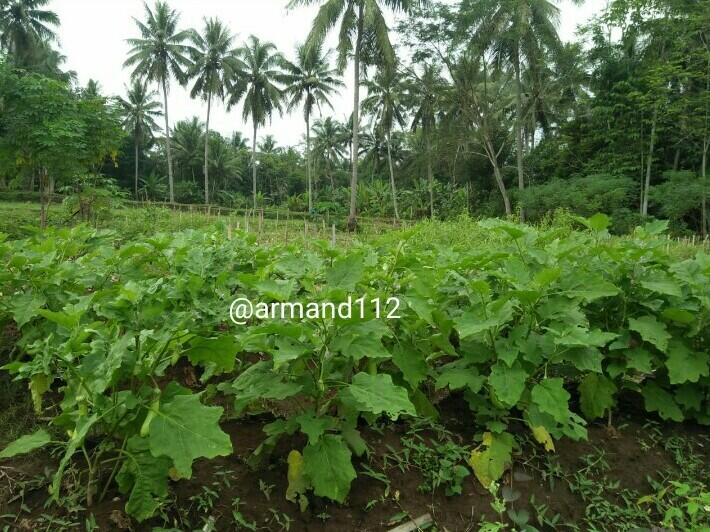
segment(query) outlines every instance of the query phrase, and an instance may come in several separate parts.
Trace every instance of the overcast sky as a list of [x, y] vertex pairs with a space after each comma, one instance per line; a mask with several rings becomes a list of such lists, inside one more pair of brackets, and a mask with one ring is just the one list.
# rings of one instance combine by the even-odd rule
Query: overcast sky
[[[84, 84], [91, 78], [98, 80], [104, 93], [110, 95], [123, 95], [131, 73], [122, 67], [129, 49], [125, 39], [139, 36], [132, 17], [144, 18], [143, 0], [53, 0], [48, 6], [60, 16], [59, 40], [63, 54], [67, 56], [67, 67], [78, 73], [80, 83]], [[181, 26], [201, 28], [204, 17], [219, 17], [237, 36], [236, 45], [252, 34], [264, 40], [271, 40], [287, 56], [292, 57], [295, 46], [306, 38], [317, 7], [304, 7], [291, 11], [286, 10], [287, 0], [170, 0], [170, 5], [181, 13]], [[604, 7], [606, 0], [588, 0], [583, 7], [576, 7], [568, 0], [562, 0], [560, 4], [562, 11], [560, 34], [564, 40], [572, 40], [578, 26]], [[294, 145], [300, 143], [304, 133], [302, 114], [295, 111], [292, 115], [274, 119], [259, 135], [273, 134], [281, 145]], [[197, 115], [203, 121], [207, 106], [199, 100], [191, 100], [186, 90], [174, 83], [168, 100], [171, 122]], [[240, 108], [234, 108], [228, 114], [224, 105], [213, 105], [211, 125], [225, 135], [240, 129], [250, 138], [251, 126], [243, 123]], [[348, 83], [348, 88], [334, 100], [335, 116], [342, 120], [352, 111], [352, 83]], [[353, 75], [346, 74], [348, 82]]]

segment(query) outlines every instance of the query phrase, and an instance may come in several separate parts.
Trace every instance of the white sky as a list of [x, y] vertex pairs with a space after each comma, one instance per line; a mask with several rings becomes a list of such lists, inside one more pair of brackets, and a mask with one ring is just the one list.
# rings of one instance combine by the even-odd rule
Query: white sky
[[[61, 22], [59, 37], [62, 53], [68, 57], [66, 67], [78, 73], [80, 83], [84, 84], [91, 78], [98, 80], [105, 95], [124, 94], [130, 75], [122, 66], [129, 49], [124, 39], [139, 36], [132, 17], [144, 18], [143, 0], [54, 0], [47, 6], [59, 15]], [[203, 28], [203, 17], [219, 17], [237, 36], [237, 46], [251, 34], [275, 43], [281, 52], [292, 58], [295, 46], [306, 38], [318, 7], [301, 7], [287, 13], [286, 6], [289, 0], [170, 0], [170, 5], [181, 13], [181, 27]], [[574, 7], [570, 0], [562, 0], [559, 4], [562, 9], [560, 32], [564, 40], [572, 40], [578, 26], [605, 7], [607, 0], [589, 0], [581, 7]], [[259, 138], [272, 133], [281, 145], [294, 145], [300, 143], [304, 133], [302, 113], [294, 111], [292, 115], [276, 117], [271, 125], [260, 131]], [[169, 97], [170, 124], [197, 115], [204, 121], [207, 106], [199, 100], [191, 100], [187, 91], [174, 82]], [[241, 108], [234, 108], [228, 113], [225, 106], [218, 104], [213, 106], [210, 126], [226, 135], [240, 129], [249, 138], [252, 126], [242, 123]], [[342, 120], [350, 114], [352, 106], [352, 82], [346, 89], [333, 99], [335, 110], [332, 114]], [[346, 73], [346, 82], [352, 78], [352, 73]]]

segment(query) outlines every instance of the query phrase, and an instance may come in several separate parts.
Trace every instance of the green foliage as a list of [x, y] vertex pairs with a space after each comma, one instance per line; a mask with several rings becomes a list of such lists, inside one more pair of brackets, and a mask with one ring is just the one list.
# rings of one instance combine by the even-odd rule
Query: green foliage
[[[256, 466], [284, 436], [302, 433], [304, 445], [289, 470], [296, 490], [291, 497], [304, 507], [310, 489], [318, 496], [344, 502], [356, 473], [352, 461], [369, 450], [359, 433], [365, 423], [436, 416], [436, 389], [461, 395], [470, 408], [470, 424], [481, 429], [482, 444], [468, 460], [479, 480], [488, 486], [504, 474], [517, 444], [513, 429], [521, 418], [547, 450], [554, 450], [554, 440], [586, 438], [585, 420], [575, 411], [573, 390], [579, 390], [581, 413], [591, 421], [611, 410], [620, 391], [640, 394], [647, 410], [672, 421], [694, 420], [707, 425], [710, 258], [702, 251], [681, 259], [669, 254], [663, 224], [650, 223], [626, 238], [612, 238], [604, 228], [610, 221], [597, 215], [581, 222], [592, 229], [580, 233], [563, 226], [539, 229], [496, 220], [433, 223], [398, 234], [400, 242], [341, 250], [320, 242], [309, 248], [295, 244], [258, 247], [245, 234], [226, 241], [221, 233], [188, 231], [115, 245], [111, 235], [81, 228], [51, 232], [44, 238], [0, 242], [0, 260], [9, 266], [0, 278], [0, 320], [15, 322], [21, 334], [15, 356], [3, 369], [29, 382], [36, 407], [59, 412], [52, 423], [68, 433], [66, 441], [51, 443], [64, 449], [53, 492], [58, 497], [63, 469], [80, 449], [98, 464], [107, 455], [118, 459], [119, 487], [128, 497], [127, 511], [141, 520], [151, 516], [164, 501], [166, 478], [190, 478], [193, 460], [230, 454], [231, 440], [218, 426], [223, 410], [170, 377], [176, 364], [196, 365], [204, 385], [221, 373], [217, 391], [234, 398], [234, 416], [271, 410], [277, 418], [265, 428], [266, 438], [249, 462]], [[343, 304], [354, 298], [401, 297], [400, 319], [377, 320], [371, 310], [349, 319], [251, 321], [240, 327], [229, 324], [227, 311], [235, 293], [263, 302], [285, 301]], [[448, 240], [437, 237], [436, 228], [467, 234]], [[441, 481], [455, 488], [464, 471]]]

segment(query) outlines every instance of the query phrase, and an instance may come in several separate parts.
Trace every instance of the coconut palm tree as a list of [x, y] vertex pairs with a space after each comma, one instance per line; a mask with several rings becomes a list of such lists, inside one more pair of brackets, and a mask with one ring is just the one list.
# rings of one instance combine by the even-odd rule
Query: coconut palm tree
[[352, 154], [352, 171], [348, 227], [352, 230], [357, 226], [357, 196], [360, 108], [361, 62], [364, 45], [368, 44], [368, 50], [376, 51], [382, 64], [392, 66], [395, 62], [395, 54], [389, 38], [389, 31], [382, 8], [384, 6], [396, 12], [409, 13], [419, 4], [420, 0], [291, 0], [289, 7], [304, 5], [321, 4], [306, 44], [309, 48], [323, 42], [328, 33], [340, 22], [338, 46], [338, 68], [343, 71], [351, 55], [353, 59], [354, 69], [354, 93]]
[[345, 84], [340, 80], [335, 69], [330, 67], [327, 53], [323, 53], [322, 42], [310, 48], [305, 45], [298, 46], [296, 52], [296, 63], [285, 61], [283, 65], [285, 73], [283, 80], [286, 85], [286, 94], [289, 99], [288, 106], [289, 110], [293, 110], [296, 106], [303, 105], [304, 116], [306, 125], [306, 159], [308, 190], [308, 209], [310, 213], [313, 209], [312, 163], [310, 154], [311, 142], [311, 132], [310, 121], [315, 107], [326, 105], [332, 109], [333, 107], [329, 97]]
[[141, 143], [158, 129], [157, 118], [162, 115], [160, 103], [156, 100], [157, 92], [148, 90], [144, 84], [134, 79], [132, 86], [127, 89], [127, 99], [119, 98], [118, 100], [122, 110], [124, 128], [134, 137], [134, 154], [135, 158], [134, 167], [135, 172], [134, 179], [134, 192], [136, 199], [138, 198], [139, 174], [139, 155]]
[[48, 4], [50, 0], [1, 0], [0, 5], [0, 48], [17, 58], [23, 55], [39, 44], [51, 42], [56, 40], [56, 31], [50, 27], [60, 25], [59, 17], [53, 11], [41, 9]]
[[256, 153], [258, 128], [271, 120], [274, 112], [282, 113], [283, 92], [277, 84], [282, 78], [283, 72], [280, 67], [283, 63], [283, 57], [277, 52], [276, 47], [273, 43], [260, 41], [256, 36], [250, 36], [247, 42], [237, 50], [236, 55], [237, 60], [235, 75], [228, 88], [229, 95], [228, 102], [228, 109], [244, 100], [242, 116], [245, 122], [251, 119], [253, 128], [252, 149], [252, 180], [253, 208], [257, 208], [257, 164]]
[[238, 151], [241, 150], [248, 150], [248, 139], [239, 131], [234, 131], [231, 136], [229, 140], [229, 144]]
[[202, 159], [202, 152], [204, 144], [204, 124], [200, 121], [198, 117], [194, 117], [189, 120], [178, 121], [173, 129], [173, 135], [171, 141], [175, 149], [175, 160], [179, 175], [184, 179], [185, 177], [185, 172], [188, 172], [193, 182], [195, 182], [195, 175], [202, 165], [204, 161]]
[[346, 154], [345, 147], [342, 141], [344, 134], [344, 126], [330, 117], [324, 119], [316, 121], [313, 126], [313, 132], [314, 136], [313, 147], [314, 158], [325, 167], [326, 175], [331, 183], [331, 192], [335, 187], [333, 176], [333, 169], [339, 166], [344, 159]]
[[379, 70], [373, 79], [365, 82], [365, 86], [369, 95], [362, 103], [363, 111], [374, 116], [376, 128], [380, 134], [384, 136], [386, 147], [390, 178], [390, 182], [395, 218], [399, 221], [399, 214], [392, 156], [391, 139], [392, 130], [395, 125], [403, 126], [405, 122], [402, 101], [403, 95], [400, 75], [395, 68], [385, 68]]
[[423, 65], [421, 73], [411, 70], [410, 75], [408, 93], [409, 104], [413, 109], [412, 130], [421, 129], [425, 146], [427, 166], [427, 178], [429, 189], [430, 217], [435, 217], [434, 207], [432, 147], [431, 142], [439, 111], [441, 97], [445, 82], [441, 75], [441, 68], [437, 65], [429, 63]]
[[[515, 127], [516, 159], [519, 189], [523, 190], [525, 186], [523, 158], [524, 151], [523, 132], [524, 119], [522, 77], [522, 71], [525, 66], [533, 70], [543, 61], [546, 51], [554, 55], [563, 50], [557, 29], [559, 23], [560, 11], [557, 0], [463, 0], [459, 20], [463, 31], [470, 32], [473, 27], [473, 46], [480, 51], [491, 51], [497, 64], [508, 64], [512, 66], [515, 79], [516, 113]], [[524, 206], [520, 206], [521, 222], [525, 219]], [[584, 0], [571, 0], [576, 4], [581, 4]]]
[[209, 181], [210, 115], [213, 96], [224, 100], [227, 81], [234, 76], [236, 69], [235, 50], [232, 49], [233, 35], [217, 18], [204, 20], [204, 25], [203, 35], [193, 31], [192, 37], [193, 47], [192, 59], [193, 63], [188, 76], [195, 79], [191, 92], [191, 98], [202, 97], [207, 103], [206, 133], [204, 147], [204, 178], [205, 204], [209, 204]]
[[171, 141], [167, 94], [170, 80], [174, 76], [181, 84], [186, 82], [186, 71], [192, 66], [188, 56], [191, 48], [184, 44], [193, 32], [178, 30], [179, 14], [170, 8], [166, 2], [158, 0], [153, 10], [145, 3], [146, 22], [133, 18], [141, 34], [140, 38], [127, 40], [128, 44], [132, 47], [124, 66], [133, 68], [132, 77], [147, 82], [157, 82], [162, 89], [164, 102], [165, 140], [168, 164], [169, 200], [174, 204], [174, 185], [172, 161]]

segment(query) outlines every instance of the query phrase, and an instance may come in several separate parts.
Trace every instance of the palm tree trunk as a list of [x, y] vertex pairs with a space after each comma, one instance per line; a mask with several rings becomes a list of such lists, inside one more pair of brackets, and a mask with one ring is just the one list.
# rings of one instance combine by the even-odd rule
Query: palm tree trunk
[[207, 104], [206, 132], [205, 135], [205, 151], [204, 174], [205, 198], [205, 204], [209, 206], [209, 141], [210, 123], [211, 103], [212, 95], [211, 91], [208, 93]]
[[650, 184], [654, 150], [655, 146], [655, 137], [658, 113], [658, 104], [655, 105], [650, 136], [649, 154], [647, 164], [645, 180], [643, 190], [643, 194], [641, 210], [641, 215], [645, 217], [648, 215], [649, 194], [650, 190]]
[[134, 196], [137, 201], [138, 199], [138, 191], [139, 169], [139, 137], [136, 133], [135, 140], [135, 151], [134, 156], [135, 154], [134, 175]]
[[434, 203], [433, 180], [432, 154], [430, 132], [425, 131], [426, 142], [427, 158], [427, 169], [428, 187], [429, 195], [430, 213], [430, 217], [433, 219], [435, 215]]
[[361, 56], [364, 25], [364, 10], [363, 3], [359, 2], [359, 7], [357, 37], [354, 55], [354, 105], [352, 125], [352, 148], [351, 152], [352, 170], [350, 202], [350, 206], [348, 222], [348, 228], [351, 232], [357, 228], [357, 197], [358, 175], [359, 132], [360, 116], [360, 62]]
[[[521, 193], [524, 189], [523, 145], [522, 124], [523, 117], [522, 98], [522, 88], [520, 66], [519, 50], [517, 50], [515, 59], [516, 91], [516, 115], [515, 126], [516, 148], [516, 157], [518, 177], [518, 186]], [[520, 221], [525, 222], [525, 215], [522, 194], [519, 201], [520, 207]]]
[[257, 136], [258, 126], [255, 119], [253, 125], [252, 159], [252, 179], [253, 207], [255, 213], [257, 206], [257, 165], [256, 154]]
[[390, 177], [392, 195], [395, 218], [398, 222], [399, 218], [396, 185], [394, 175], [394, 169], [392, 160], [391, 149], [391, 133], [388, 131], [386, 140], [387, 144], [387, 149]]
[[164, 99], [165, 129], [165, 136], [166, 148], [168, 163], [169, 198], [170, 203], [174, 203], [174, 186], [173, 173], [172, 158], [171, 143], [169, 121], [167, 90], [167, 84], [166, 79], [162, 79], [162, 87]]
[[306, 163], [307, 169], [308, 191], [308, 208], [309, 214], [313, 212], [313, 194], [312, 173], [310, 151], [310, 113], [306, 112]]

